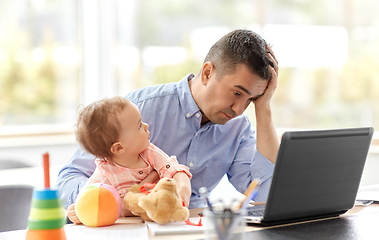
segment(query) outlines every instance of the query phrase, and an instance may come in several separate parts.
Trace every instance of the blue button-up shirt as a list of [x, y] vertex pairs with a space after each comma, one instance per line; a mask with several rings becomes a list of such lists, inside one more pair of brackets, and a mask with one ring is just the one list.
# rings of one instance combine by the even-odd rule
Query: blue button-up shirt
[[[266, 200], [270, 186], [274, 165], [256, 150], [255, 133], [247, 116], [242, 115], [229, 121], [224, 125], [214, 124], [210, 122], [201, 127], [202, 113], [193, 98], [189, 88], [188, 81], [193, 78], [193, 74], [189, 74], [179, 82], [146, 87], [130, 93], [125, 97], [137, 105], [141, 112], [142, 120], [149, 124], [150, 141], [160, 148], [169, 155], [175, 155], [179, 163], [188, 166], [193, 176], [191, 180], [192, 192], [189, 208], [204, 207], [204, 201], [200, 199], [199, 188], [204, 186], [210, 191], [215, 188], [226, 173], [229, 180], [236, 189], [243, 193], [253, 179], [259, 178], [262, 183], [255, 200], [260, 201]], [[69, 162], [59, 173], [57, 184], [65, 207], [71, 205], [75, 200], [80, 188], [85, 185], [87, 179], [95, 170], [94, 156], [87, 154], [79, 147]]]

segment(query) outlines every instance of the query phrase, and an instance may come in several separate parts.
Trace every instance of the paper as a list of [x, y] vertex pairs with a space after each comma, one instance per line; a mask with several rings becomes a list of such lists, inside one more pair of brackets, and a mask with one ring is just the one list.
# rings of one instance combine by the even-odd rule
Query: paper
[[360, 188], [360, 189], [357, 195], [357, 200], [370, 200], [375, 202], [379, 202], [379, 185], [370, 185], [372, 186], [368, 186]]
[[24, 230], [14, 230], [16, 231], [12, 231], [0, 232], [0, 240], [25, 240], [26, 236], [26, 231]]
[[377, 202], [379, 201], [379, 191], [372, 191], [364, 190], [360, 192], [359, 192], [357, 196], [357, 200], [371, 200]]
[[147, 225], [139, 223], [133, 224], [135, 223], [129, 224], [120, 224], [116, 223], [112, 225], [105, 227], [89, 227], [82, 225], [77, 225], [69, 224], [64, 227], [67, 239], [89, 239], [94, 240], [115, 239], [130, 239], [147, 240], [149, 239]]
[[[206, 229], [202, 226], [194, 226], [188, 225], [184, 222], [176, 222], [165, 224], [158, 224], [154, 222], [147, 222], [146, 220], [146, 223], [151, 232], [154, 236], [159, 235], [177, 234], [194, 233], [202, 233]], [[192, 217], [194, 218], [190, 218], [190, 221], [194, 223], [198, 223], [200, 219], [200, 217]]]

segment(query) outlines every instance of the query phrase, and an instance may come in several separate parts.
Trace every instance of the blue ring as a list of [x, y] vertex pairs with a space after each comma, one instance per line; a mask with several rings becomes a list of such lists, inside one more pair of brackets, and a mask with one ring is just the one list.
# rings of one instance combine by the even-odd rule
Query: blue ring
[[36, 187], [33, 192], [33, 198], [35, 199], [48, 200], [55, 199], [59, 198], [59, 193], [57, 189], [43, 188], [36, 189]]

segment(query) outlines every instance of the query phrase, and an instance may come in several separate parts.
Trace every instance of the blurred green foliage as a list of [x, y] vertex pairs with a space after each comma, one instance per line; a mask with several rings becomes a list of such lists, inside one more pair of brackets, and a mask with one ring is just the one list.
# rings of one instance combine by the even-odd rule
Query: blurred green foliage
[[[230, 28], [249, 28], [253, 23], [262, 26], [266, 24], [299, 24], [325, 26], [341, 26], [345, 28], [349, 37], [348, 60], [343, 66], [312, 69], [288, 68], [280, 67], [279, 84], [273, 100], [273, 114], [276, 127], [292, 128], [297, 127], [312, 128], [345, 127], [365, 125], [372, 125], [379, 129], [379, 82], [377, 78], [379, 74], [379, 29], [379, 17], [377, 13], [379, 2], [370, 0], [322, 0], [318, 1], [306, 0], [273, 0], [269, 1], [229, 0], [190, 1], [172, 0], [137, 0], [135, 7], [135, 15], [133, 19], [133, 43], [141, 54], [146, 46], [181, 46], [187, 50], [188, 56], [183, 62], [173, 65], [162, 65], [153, 69], [146, 68], [141, 60], [135, 71], [132, 85], [137, 87], [178, 81], [189, 73], [197, 74], [203, 63], [193, 58], [190, 47], [190, 34], [193, 29], [206, 27], [223, 26]], [[77, 85], [72, 84], [63, 89], [60, 84], [74, 75], [62, 76], [66, 71], [54, 61], [54, 49], [61, 44], [57, 36], [52, 36], [46, 33], [42, 37], [42, 44], [36, 45], [31, 38], [32, 32], [14, 25], [2, 30], [0, 36], [0, 125], [35, 124], [55, 122], [54, 117], [60, 114], [65, 115], [63, 109], [68, 103], [59, 102], [63, 93], [67, 99], [77, 99], [80, 91], [80, 71], [75, 68]], [[37, 20], [39, 9], [26, 9], [34, 4], [30, 1], [24, 1], [26, 11]], [[4, 17], [7, 12], [6, 1], [0, 3], [0, 12]], [[67, 89], [75, 88], [74, 97], [69, 96]], [[246, 111], [251, 117], [255, 114], [252, 106]], [[302, 81], [306, 81], [305, 88], [296, 88]], [[47, 1], [58, 6], [60, 1]], [[118, 81], [132, 81], [129, 79], [121, 79]], [[75, 101], [68, 104], [74, 105]]]
[[[11, 35], [7, 35], [6, 39], [0, 39], [0, 44], [3, 48], [0, 69], [0, 125], [4, 122], [9, 122], [10, 125], [27, 123], [29, 124], [40, 123], [40, 118], [46, 118], [46, 116], [53, 116], [56, 108], [55, 102], [56, 96], [55, 92], [56, 86], [56, 76], [53, 58], [53, 52], [54, 46], [52, 42], [46, 41], [38, 50], [40, 51], [33, 53], [30, 46], [30, 40], [25, 32], [19, 31], [13, 31]], [[36, 53], [41, 55], [40, 61], [35, 61]], [[34, 116], [34, 120], [28, 116]]]
[[196, 75], [200, 69], [202, 65], [202, 62], [192, 61], [194, 60], [186, 60], [186, 61], [180, 64], [174, 65], [166, 65], [158, 67], [155, 69], [153, 77], [153, 84], [161, 84], [169, 82], [177, 82], [181, 80], [184, 76], [190, 74], [188, 73], [193, 73]]

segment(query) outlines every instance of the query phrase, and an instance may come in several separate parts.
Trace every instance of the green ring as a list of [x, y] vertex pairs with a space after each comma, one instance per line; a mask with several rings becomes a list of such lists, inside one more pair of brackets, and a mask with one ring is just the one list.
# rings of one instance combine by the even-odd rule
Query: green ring
[[37, 220], [29, 220], [28, 223], [27, 228], [30, 229], [36, 230], [41, 229], [55, 229], [62, 228], [65, 224], [66, 221], [65, 218], [61, 218], [63, 219], [47, 220], [43, 221]]
[[60, 199], [42, 200], [36, 199], [32, 199], [31, 209], [32, 208], [38, 208], [42, 209], [47, 208], [57, 208], [62, 207], [62, 201]]

